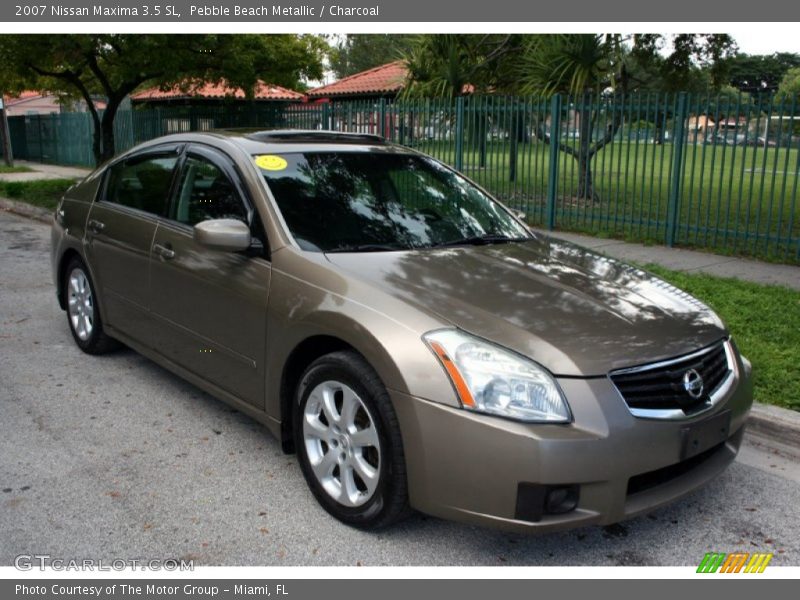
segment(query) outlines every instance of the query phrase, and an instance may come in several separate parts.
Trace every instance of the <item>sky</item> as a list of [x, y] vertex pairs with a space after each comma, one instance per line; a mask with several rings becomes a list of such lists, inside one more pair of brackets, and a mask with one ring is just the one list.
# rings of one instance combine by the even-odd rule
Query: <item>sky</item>
[[753, 31], [751, 32], [735, 32], [733, 36], [739, 47], [740, 52], [751, 54], [771, 54], [775, 52], [789, 52], [800, 53], [800, 35], [789, 35], [782, 33], [769, 33], [761, 31]]

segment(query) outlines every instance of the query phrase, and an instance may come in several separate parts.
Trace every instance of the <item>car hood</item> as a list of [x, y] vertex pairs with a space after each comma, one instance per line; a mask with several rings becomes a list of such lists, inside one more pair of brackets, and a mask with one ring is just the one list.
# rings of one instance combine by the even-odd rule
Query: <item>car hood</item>
[[715, 313], [696, 299], [648, 273], [580, 247], [541, 236], [527, 242], [399, 252], [328, 254], [327, 258], [350, 277], [354, 277], [435, 316], [446, 323], [530, 357], [558, 376], [600, 376], [611, 370], [659, 360], [691, 352], [721, 339], [727, 332]]

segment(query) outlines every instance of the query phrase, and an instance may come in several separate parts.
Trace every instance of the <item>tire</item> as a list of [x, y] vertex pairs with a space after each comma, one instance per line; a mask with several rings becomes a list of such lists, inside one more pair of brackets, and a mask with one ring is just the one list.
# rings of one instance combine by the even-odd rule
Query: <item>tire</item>
[[378, 376], [361, 355], [350, 351], [340, 351], [323, 356], [312, 363], [302, 376], [295, 395], [294, 436], [301, 469], [314, 496], [327, 512], [348, 525], [366, 530], [376, 530], [393, 524], [409, 515], [406, 469], [399, 424], [387, 392]]
[[106, 353], [117, 348], [120, 343], [105, 334], [98, 306], [96, 291], [88, 270], [83, 262], [78, 257], [73, 257], [67, 264], [62, 284], [62, 293], [65, 300], [68, 325], [77, 346], [85, 353], [94, 355]]

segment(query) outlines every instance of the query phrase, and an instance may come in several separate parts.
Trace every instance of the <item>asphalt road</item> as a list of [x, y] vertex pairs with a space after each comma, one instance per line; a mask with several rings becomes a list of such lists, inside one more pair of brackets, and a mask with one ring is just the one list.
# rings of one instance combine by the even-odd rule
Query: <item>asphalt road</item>
[[194, 559], [197, 565], [696, 565], [707, 551], [775, 551], [772, 565], [800, 565], [800, 468], [797, 460], [748, 441], [735, 465], [710, 485], [677, 504], [623, 524], [540, 536], [513, 535], [417, 515], [392, 530], [370, 535], [339, 524], [318, 507], [307, 489], [294, 457], [282, 455], [278, 444], [261, 426], [128, 349], [99, 358], [82, 354], [72, 342], [64, 315], [57, 306], [49, 273], [49, 229], [44, 225], [0, 211], [0, 553], [0, 565], [10, 565], [18, 554], [46, 554], [63, 559]]

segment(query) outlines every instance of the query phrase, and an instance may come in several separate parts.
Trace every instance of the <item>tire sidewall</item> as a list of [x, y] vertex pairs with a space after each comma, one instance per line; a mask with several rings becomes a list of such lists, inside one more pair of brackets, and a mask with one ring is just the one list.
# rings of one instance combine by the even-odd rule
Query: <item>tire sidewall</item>
[[[295, 396], [294, 432], [299, 463], [308, 484], [315, 497], [325, 510], [338, 519], [352, 526], [368, 528], [381, 521], [386, 508], [391, 504], [389, 500], [393, 492], [392, 485], [393, 446], [388, 435], [388, 426], [379, 401], [374, 397], [381, 393], [385, 394], [385, 390], [375, 390], [360, 381], [345, 362], [331, 357], [324, 357], [314, 363], [303, 376]], [[325, 381], [336, 381], [348, 386], [356, 392], [368, 411], [376, 428], [380, 445], [380, 472], [378, 485], [372, 497], [363, 506], [349, 507], [341, 505], [324, 490], [311, 469], [305, 446], [303, 431], [304, 412], [310, 394], [316, 386]]]

